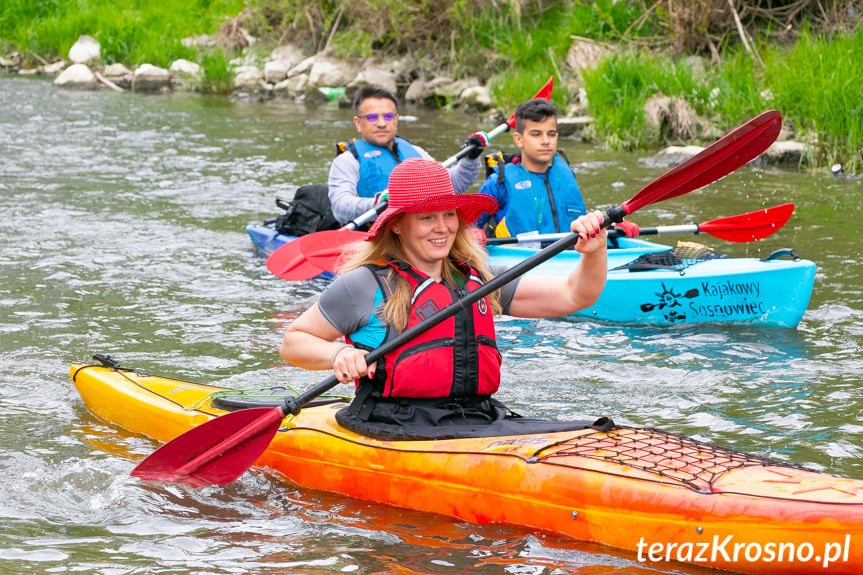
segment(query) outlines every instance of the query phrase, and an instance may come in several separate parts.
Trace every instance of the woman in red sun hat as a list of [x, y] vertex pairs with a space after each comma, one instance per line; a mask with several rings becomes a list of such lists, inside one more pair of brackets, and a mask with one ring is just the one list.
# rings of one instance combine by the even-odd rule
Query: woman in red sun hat
[[509, 425], [518, 418], [490, 396], [499, 388], [501, 359], [496, 343], [493, 316], [502, 314], [531, 318], [562, 316], [593, 305], [601, 293], [606, 280], [606, 231], [600, 227], [604, 214], [593, 211], [571, 222], [571, 230], [582, 235], [575, 248], [582, 254], [579, 265], [566, 277], [523, 276], [433, 327], [369, 367], [363, 357], [373, 349], [467, 294], [504, 269], [488, 266], [486, 251], [476, 242], [469, 227], [484, 213], [497, 211], [496, 200], [484, 194], [455, 194], [447, 170], [436, 161], [415, 158], [402, 161], [390, 174], [388, 208], [376, 219], [367, 239], [349, 247], [339, 275], [317, 301], [287, 329], [279, 352], [284, 360], [306, 369], [332, 369], [340, 382], [357, 382], [356, 398], [336, 415], [340, 425], [375, 438], [450, 437], [485, 433], [488, 425]]

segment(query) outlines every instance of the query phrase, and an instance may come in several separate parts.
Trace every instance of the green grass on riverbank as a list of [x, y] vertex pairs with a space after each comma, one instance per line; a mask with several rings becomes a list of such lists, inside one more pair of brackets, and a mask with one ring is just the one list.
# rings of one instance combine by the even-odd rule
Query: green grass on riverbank
[[25, 60], [67, 58], [69, 49], [81, 34], [90, 34], [101, 43], [101, 59], [103, 63], [119, 62], [134, 65], [146, 63], [167, 67], [173, 61], [180, 58], [196, 60], [196, 49], [182, 46], [181, 39], [201, 34], [213, 34], [228, 18], [235, 18], [245, 5], [245, 0], [173, 0], [166, 2], [142, 2], [138, 0], [3, 0], [0, 4], [0, 41], [10, 44], [20, 51]]

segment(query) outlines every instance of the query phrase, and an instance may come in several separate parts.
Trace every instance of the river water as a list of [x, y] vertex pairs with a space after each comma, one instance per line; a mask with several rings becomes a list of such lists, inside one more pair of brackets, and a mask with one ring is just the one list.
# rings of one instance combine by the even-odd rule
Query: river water
[[[680, 565], [640, 564], [634, 555], [509, 526], [478, 526], [447, 518], [358, 501], [288, 485], [273, 474], [254, 469], [229, 487], [200, 489], [142, 484], [127, 474], [157, 444], [94, 418], [85, 408], [67, 375], [70, 363], [87, 362], [93, 353], [110, 353], [125, 366], [172, 377], [236, 387], [289, 384], [303, 389], [323, 377], [283, 365], [276, 352], [284, 327], [313, 301], [321, 286], [310, 283], [289, 284], [270, 275], [242, 228], [275, 215], [275, 196], [289, 197], [297, 185], [324, 182], [335, 141], [353, 135], [350, 113], [334, 106], [304, 107], [285, 102], [243, 103], [188, 94], [148, 97], [108, 92], [66, 92], [42, 81], [0, 77], [0, 511], [0, 573], [379, 573], [707, 573]], [[730, 447], [807, 465], [834, 474], [863, 478], [863, 357], [863, 241], [863, 182], [819, 173], [747, 167], [706, 189], [643, 209], [634, 219], [643, 226], [699, 222], [793, 200], [798, 208], [788, 225], [757, 244], [731, 244], [703, 235], [696, 239], [730, 255], [762, 256], [789, 246], [819, 266], [812, 301], [798, 329], [772, 329], [712, 324], [666, 328], [621, 326], [583, 320], [501, 321], [500, 330], [505, 366], [500, 398], [523, 414], [563, 419], [608, 415], [620, 423], [652, 425]], [[667, 169], [642, 157], [601, 151], [572, 141], [563, 142], [589, 204], [621, 203]], [[483, 126], [460, 112], [407, 111], [400, 132], [441, 159], [455, 152], [466, 134]]]

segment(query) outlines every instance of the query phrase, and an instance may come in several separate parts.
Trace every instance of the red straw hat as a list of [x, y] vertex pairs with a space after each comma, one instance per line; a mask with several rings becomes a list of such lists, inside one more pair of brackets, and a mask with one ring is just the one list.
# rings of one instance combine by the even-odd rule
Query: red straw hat
[[397, 165], [390, 175], [388, 189], [388, 206], [376, 219], [368, 234], [369, 238], [374, 237], [390, 218], [401, 213], [426, 213], [456, 209], [462, 219], [467, 225], [471, 225], [485, 212], [494, 213], [499, 208], [495, 199], [485, 194], [455, 194], [449, 172], [439, 162], [418, 158], [410, 158]]

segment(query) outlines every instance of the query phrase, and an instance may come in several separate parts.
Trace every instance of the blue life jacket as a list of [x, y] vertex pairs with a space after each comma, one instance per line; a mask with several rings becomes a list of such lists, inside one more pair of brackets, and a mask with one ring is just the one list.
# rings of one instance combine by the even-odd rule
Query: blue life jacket
[[357, 192], [360, 197], [370, 198], [387, 188], [390, 174], [397, 164], [406, 159], [420, 156], [414, 147], [405, 139], [396, 136], [394, 140], [393, 150], [377, 146], [361, 139], [338, 143], [336, 148], [342, 151], [350, 150], [359, 162], [360, 170], [360, 178], [357, 184]]
[[[498, 174], [498, 182], [505, 185], [507, 193], [505, 225], [512, 236], [537, 230], [540, 234], [567, 232], [571, 221], [586, 213], [584, 201], [577, 184], [574, 173], [564, 158], [558, 153], [554, 158], [548, 170], [543, 174], [534, 173], [528, 170], [518, 161], [509, 161], [490, 166], [491, 170]], [[503, 175], [499, 172], [503, 166]]]

